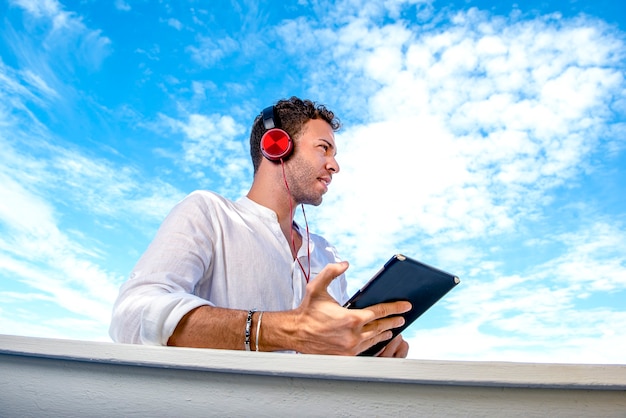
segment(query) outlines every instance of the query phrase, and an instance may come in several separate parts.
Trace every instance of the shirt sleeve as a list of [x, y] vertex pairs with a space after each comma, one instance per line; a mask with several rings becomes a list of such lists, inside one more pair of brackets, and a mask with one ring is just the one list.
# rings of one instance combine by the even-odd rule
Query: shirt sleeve
[[171, 211], [160, 227], [154, 239], [133, 270], [127, 282], [123, 284], [114, 306], [109, 333], [114, 342], [156, 345], [165, 345], [183, 316], [195, 308], [212, 303], [193, 294], [198, 281], [203, 278], [210, 265], [213, 245], [211, 241], [210, 222], [206, 222], [207, 215], [201, 203], [201, 198], [191, 196], [181, 202]]

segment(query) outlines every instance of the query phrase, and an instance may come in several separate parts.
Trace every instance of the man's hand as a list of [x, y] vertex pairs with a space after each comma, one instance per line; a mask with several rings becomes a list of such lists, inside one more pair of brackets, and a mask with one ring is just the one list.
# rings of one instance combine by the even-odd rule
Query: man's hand
[[[333, 354], [346, 355], [357, 355], [377, 343], [391, 338], [391, 329], [404, 325], [404, 319], [399, 316], [394, 316], [411, 310], [411, 304], [405, 301], [378, 304], [364, 309], [346, 309], [339, 305], [327, 292], [327, 287], [336, 277], [345, 272], [348, 267], [348, 262], [328, 264], [307, 286], [305, 295], [300, 307], [295, 310], [294, 336], [296, 345], [294, 349], [303, 353]], [[397, 337], [378, 355], [389, 357], [405, 357], [408, 350], [408, 345], [401, 337]]]
[[409, 346], [407, 342], [403, 340], [402, 335], [398, 335], [388, 343], [382, 351], [375, 356], [382, 357], [387, 357], [406, 358], [408, 354]]

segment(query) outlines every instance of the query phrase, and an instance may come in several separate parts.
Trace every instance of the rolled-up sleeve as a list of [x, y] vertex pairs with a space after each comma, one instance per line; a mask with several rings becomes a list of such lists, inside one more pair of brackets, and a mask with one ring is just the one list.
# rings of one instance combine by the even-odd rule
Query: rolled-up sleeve
[[127, 282], [123, 284], [113, 308], [112, 318], [109, 333], [114, 342], [156, 345], [165, 345], [183, 316], [199, 306], [212, 305], [209, 301], [195, 295], [194, 290], [197, 284], [205, 275], [211, 264], [212, 244], [210, 240], [211, 231], [199, 230], [198, 224], [210, 228], [210, 222], [200, 222], [198, 218], [207, 216], [192, 198], [179, 203], [169, 214], [159, 229], [154, 239], [133, 270]]

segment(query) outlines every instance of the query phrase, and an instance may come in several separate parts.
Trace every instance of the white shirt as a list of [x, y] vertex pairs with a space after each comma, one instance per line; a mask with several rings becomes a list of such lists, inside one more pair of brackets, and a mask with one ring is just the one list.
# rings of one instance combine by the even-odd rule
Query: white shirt
[[[234, 202], [208, 191], [197, 191], [190, 194], [171, 211], [160, 227], [154, 239], [133, 270], [128, 281], [123, 284], [114, 307], [109, 334], [115, 342], [165, 345], [183, 316], [197, 307], [204, 305], [246, 310], [281, 311], [298, 307], [304, 295], [306, 279], [297, 261], [293, 260], [290, 246], [279, 225], [275, 212], [244, 197]], [[312, 280], [327, 263], [340, 261], [335, 248], [320, 236], [310, 233], [309, 240]], [[328, 286], [328, 293], [342, 305], [347, 299], [345, 276], [341, 275]], [[304, 243], [298, 251], [298, 257], [304, 269], [308, 270], [306, 235], [298, 225]]]

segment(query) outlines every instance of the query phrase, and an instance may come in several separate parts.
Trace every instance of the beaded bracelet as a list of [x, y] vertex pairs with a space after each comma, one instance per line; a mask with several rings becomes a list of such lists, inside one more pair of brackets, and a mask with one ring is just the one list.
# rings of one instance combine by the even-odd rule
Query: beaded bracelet
[[248, 311], [245, 330], [245, 342], [244, 346], [246, 351], [251, 351], [250, 348], [250, 339], [251, 331], [252, 317], [256, 309], [253, 309]]

